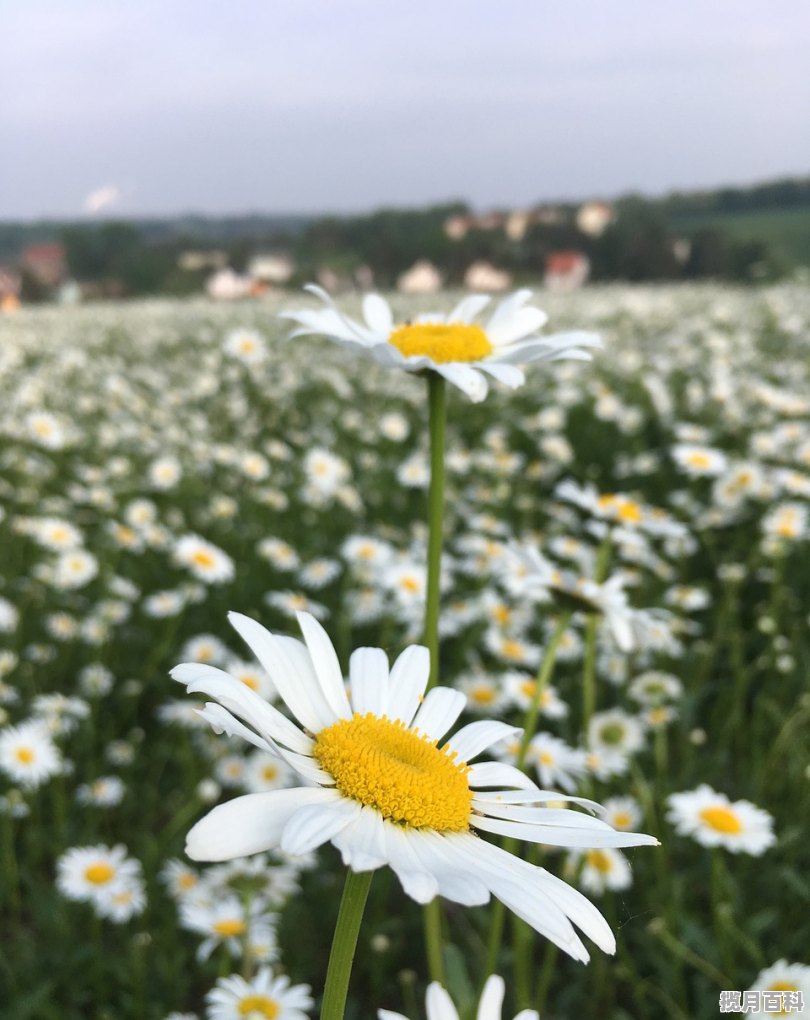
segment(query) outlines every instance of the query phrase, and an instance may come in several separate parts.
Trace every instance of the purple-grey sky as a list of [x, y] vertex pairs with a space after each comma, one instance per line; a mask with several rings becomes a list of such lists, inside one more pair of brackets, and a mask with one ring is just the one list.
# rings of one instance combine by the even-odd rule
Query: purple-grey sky
[[5, 5], [0, 18], [0, 217], [73, 216], [93, 207], [123, 214], [201, 212], [362, 210], [384, 204], [409, 205], [460, 197], [481, 208], [528, 203], [544, 198], [610, 195], [635, 188], [648, 192], [810, 173], [810, 7], [805, 0], [651, 0], [432, 0], [229, 0], [27, 0]]

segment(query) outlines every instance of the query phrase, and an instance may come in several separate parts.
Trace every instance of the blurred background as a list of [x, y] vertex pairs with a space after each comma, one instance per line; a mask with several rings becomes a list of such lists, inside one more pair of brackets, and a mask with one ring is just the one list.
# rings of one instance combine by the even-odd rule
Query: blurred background
[[24, 303], [207, 293], [217, 299], [242, 299], [316, 278], [330, 290], [373, 287], [423, 293], [448, 285], [495, 291], [523, 282], [565, 290], [600, 280], [777, 279], [810, 266], [810, 10], [801, 0], [688, 2], [674, 5], [588, 0], [568, 5], [466, 2], [382, 4], [367, 0], [281, 0], [232, 4], [37, 0], [4, 7], [0, 63], [0, 307], [9, 312]]

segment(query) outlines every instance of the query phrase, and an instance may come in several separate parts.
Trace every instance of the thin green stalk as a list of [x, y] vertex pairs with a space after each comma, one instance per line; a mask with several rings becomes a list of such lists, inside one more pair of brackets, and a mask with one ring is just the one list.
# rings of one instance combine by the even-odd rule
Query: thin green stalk
[[[536, 680], [532, 698], [524, 716], [522, 737], [515, 764], [520, 769], [524, 768], [529, 745], [534, 734], [543, 693], [552, 676], [560, 643], [570, 621], [571, 613], [564, 613], [560, 618], [549, 640]], [[496, 972], [499, 954], [503, 935], [505, 908], [501, 900], [495, 900], [491, 911], [486, 961], [482, 982], [491, 974]], [[518, 844], [517, 839], [509, 838], [502, 842], [503, 849], [513, 853]]]
[[431, 981], [438, 981], [444, 985], [445, 981], [443, 956], [442, 919], [440, 901], [436, 897], [423, 907], [424, 931], [428, 965], [428, 969]]
[[360, 926], [372, 879], [373, 872], [356, 872], [348, 869], [330, 954], [320, 1016], [322, 1020], [343, 1020], [349, 982]]
[[583, 714], [582, 729], [586, 739], [590, 722], [596, 709], [596, 660], [599, 617], [595, 614], [590, 614], [587, 619], [585, 627], [585, 646], [583, 670]]
[[431, 473], [428, 499], [428, 556], [427, 593], [425, 613], [424, 641], [430, 652], [430, 673], [428, 690], [437, 683], [439, 670], [439, 651], [438, 632], [444, 502], [446, 400], [445, 379], [437, 373], [432, 371], [427, 374], [428, 390]]
[[542, 1016], [545, 1012], [545, 1005], [558, 954], [558, 948], [554, 943], [548, 942], [545, 948], [543, 964], [538, 980], [535, 996], [535, 1003], [538, 1013]]

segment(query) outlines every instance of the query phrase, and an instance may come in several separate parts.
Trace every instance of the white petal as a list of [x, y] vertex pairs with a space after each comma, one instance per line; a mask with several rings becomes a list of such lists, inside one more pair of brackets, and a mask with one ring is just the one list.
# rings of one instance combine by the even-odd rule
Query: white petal
[[487, 373], [501, 383], [513, 389], [520, 387], [525, 383], [525, 375], [523, 371], [515, 365], [499, 363], [491, 359], [487, 359], [478, 363], [480, 370]]
[[202, 693], [214, 698], [228, 709], [275, 741], [303, 754], [311, 753], [313, 742], [288, 719], [250, 688], [222, 670], [204, 664], [184, 663], [171, 669], [171, 676], [188, 687], [189, 693]]
[[484, 762], [471, 765], [468, 775], [468, 781], [471, 788], [496, 787], [506, 787], [513, 786], [521, 789], [538, 790], [537, 786], [529, 777], [513, 766], [507, 764], [495, 762]]
[[361, 805], [357, 802], [346, 798], [336, 791], [327, 791], [332, 793], [332, 799], [326, 804], [320, 803], [300, 808], [287, 822], [283, 830], [280, 845], [283, 852], [296, 855], [300, 855], [310, 852], [330, 840], [346, 826], [360, 811]]
[[491, 1020], [491, 1018], [500, 1018], [505, 991], [505, 982], [499, 975], [491, 975], [486, 982], [481, 997], [477, 1014], [477, 1020]]
[[509, 345], [526, 337], [536, 335], [547, 321], [547, 315], [537, 307], [530, 306], [517, 309], [510, 315], [502, 317], [494, 326], [490, 324], [487, 329], [487, 336], [491, 343], [497, 348]]
[[198, 710], [197, 714], [211, 725], [216, 733], [225, 733], [229, 736], [237, 736], [260, 749], [275, 754], [275, 749], [269, 742], [241, 723], [221, 705], [217, 703], [207, 702], [203, 710]]
[[423, 904], [430, 902], [437, 895], [439, 887], [437, 879], [431, 871], [427, 869], [415, 851], [411, 840], [401, 827], [390, 822], [384, 822], [384, 833], [388, 863], [397, 876], [405, 893], [417, 902]]
[[363, 315], [370, 330], [377, 334], [382, 338], [386, 338], [390, 335], [394, 324], [391, 309], [387, 301], [378, 294], [367, 294], [363, 301]]
[[338, 795], [332, 791], [317, 789], [295, 788], [245, 795], [218, 806], [205, 815], [188, 833], [185, 852], [192, 860], [207, 861], [225, 861], [277, 848], [285, 825], [297, 810], [308, 804], [317, 804], [320, 808]]
[[447, 316], [446, 319], [447, 323], [471, 323], [490, 302], [491, 298], [487, 295], [475, 294], [464, 297]]
[[466, 705], [466, 696], [461, 692], [450, 688], [440, 687], [435, 687], [428, 692], [413, 721], [412, 728], [420, 731], [423, 735], [432, 740], [440, 740], [444, 735], [454, 724]]
[[494, 310], [486, 326], [486, 330], [488, 337], [493, 329], [497, 331], [500, 326], [520, 310], [532, 296], [532, 291], [524, 288], [514, 292], [500, 301]]
[[488, 790], [476, 792], [474, 796], [474, 803], [480, 802], [483, 806], [485, 813], [490, 813], [489, 809], [490, 805], [531, 804], [538, 804], [558, 802], [564, 802], [575, 803], [599, 814], [604, 814], [604, 809], [601, 805], [594, 801], [556, 791], [547, 791], [534, 787], [529, 790]]
[[389, 681], [389, 699], [387, 713], [392, 720], [400, 719], [409, 726], [424, 694], [429, 679], [430, 665], [429, 651], [425, 646], [414, 645], [406, 648], [398, 657], [392, 666]]
[[478, 829], [531, 842], [570, 848], [591, 848], [622, 847], [648, 845], [657, 845], [658, 841], [652, 836], [615, 830], [596, 819], [590, 819], [592, 826], [586, 826], [580, 821], [567, 825], [524, 822], [493, 818], [488, 816], [472, 815], [469, 823]]
[[458, 1014], [448, 992], [437, 982], [432, 982], [428, 987], [426, 995], [426, 1002], [427, 1020], [459, 1020]]
[[480, 372], [468, 365], [456, 362], [442, 364], [431, 364], [432, 369], [444, 377], [451, 383], [460, 389], [475, 403], [483, 401], [488, 391], [488, 385], [486, 379]]
[[295, 717], [312, 733], [316, 733], [337, 721], [338, 717], [328, 705], [314, 672], [310, 657], [304, 645], [294, 639], [275, 636], [257, 622], [241, 614], [230, 612], [229, 621], [249, 646], [274, 683], [279, 694]]
[[363, 807], [359, 814], [339, 833], [331, 840], [342, 855], [343, 863], [354, 871], [362, 871], [375, 870], [388, 862], [385, 843], [385, 831], [383, 817], [378, 811], [370, 807]]
[[459, 869], [457, 857], [444, 836], [434, 832], [419, 830], [406, 833], [416, 852], [426, 868], [434, 874], [439, 884], [439, 894], [452, 901], [467, 906], [481, 905], [487, 903], [491, 897], [485, 879], [468, 869]]
[[378, 1020], [408, 1020], [408, 1018], [398, 1013], [383, 1009], [378, 1009], [377, 1014]]
[[382, 716], [387, 712], [388, 698], [389, 669], [387, 656], [382, 649], [370, 647], [357, 648], [352, 654], [350, 660], [350, 684], [351, 702], [355, 713], [360, 714], [372, 713], [377, 716]]
[[352, 713], [343, 680], [343, 675], [335, 649], [324, 628], [310, 613], [298, 612], [297, 618], [309, 652], [316, 675], [320, 683], [323, 694], [330, 707], [340, 719], [350, 720]]
[[522, 732], [521, 729], [496, 720], [481, 720], [466, 725], [451, 737], [445, 746], [451, 750], [456, 752], [460, 761], [468, 762], [488, 747], [502, 740]]

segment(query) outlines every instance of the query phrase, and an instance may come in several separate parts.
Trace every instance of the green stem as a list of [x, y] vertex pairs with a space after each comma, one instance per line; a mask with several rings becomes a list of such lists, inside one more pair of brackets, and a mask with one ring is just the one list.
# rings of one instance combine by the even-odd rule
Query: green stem
[[343, 1020], [349, 982], [360, 926], [372, 879], [373, 872], [355, 872], [348, 869], [328, 964], [325, 987], [320, 1016], [321, 1020]]
[[[524, 769], [526, 757], [531, 739], [534, 734], [543, 692], [548, 684], [552, 675], [560, 643], [570, 621], [571, 613], [564, 613], [560, 618], [550, 638], [536, 679], [534, 691], [523, 721], [523, 734], [515, 763], [517, 768]], [[493, 903], [490, 919], [486, 963], [482, 981], [496, 972], [504, 927], [505, 907], [499, 899]], [[502, 843], [503, 848], [509, 852], [514, 852], [518, 844], [517, 839], [509, 838]]]
[[430, 652], [430, 673], [428, 689], [434, 686], [438, 680], [439, 656], [438, 628], [443, 528], [445, 457], [446, 394], [444, 377], [432, 371], [427, 374], [428, 388], [431, 472], [428, 500], [428, 522], [429, 526], [427, 592], [425, 615], [424, 641]]
[[595, 614], [590, 614], [587, 619], [585, 629], [585, 646], [583, 676], [583, 716], [582, 729], [586, 741], [590, 722], [596, 708], [596, 659], [599, 616]]
[[429, 975], [432, 981], [437, 981], [445, 986], [444, 966], [442, 948], [442, 922], [440, 902], [436, 897], [423, 907], [424, 931]]

